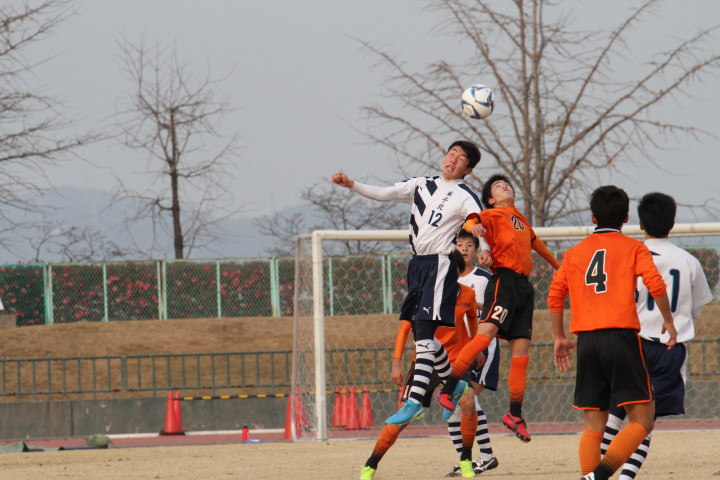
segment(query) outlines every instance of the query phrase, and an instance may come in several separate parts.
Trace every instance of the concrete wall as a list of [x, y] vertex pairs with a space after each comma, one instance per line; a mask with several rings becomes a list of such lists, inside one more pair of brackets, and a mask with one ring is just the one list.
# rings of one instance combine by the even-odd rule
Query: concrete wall
[[[142, 398], [137, 399], [83, 400], [36, 402], [12, 402], [0, 403], [0, 440], [14, 440], [35, 438], [68, 437], [81, 437], [93, 434], [158, 433], [165, 427], [167, 398]], [[270, 428], [284, 428], [287, 400], [282, 398], [258, 399], [245, 399], [181, 401], [182, 427], [185, 431], [227, 430], [238, 430], [247, 424], [251, 429]]]
[[[50, 401], [46, 402], [0, 402], [0, 440], [15, 440], [37, 438], [83, 437], [94, 434], [158, 433], [165, 428], [167, 398], [141, 398], [135, 399]], [[245, 425], [253, 429], [284, 429], [288, 400], [284, 398], [251, 398], [242, 399], [181, 401], [182, 430], [189, 431], [239, 430]], [[574, 423], [582, 421], [582, 413], [572, 407], [573, 386], [569, 384], [553, 385], [529, 385], [523, 412], [536, 423]], [[713, 380], [695, 380], [689, 382], [686, 394], [686, 417], [672, 417], [679, 420], [720, 419], [720, 382]], [[495, 393], [487, 392], [480, 398], [488, 418], [500, 418], [507, 410], [508, 392], [504, 385]], [[374, 405], [385, 405], [385, 409], [374, 407], [375, 424], [380, 425], [395, 409], [396, 394], [381, 394], [386, 400]], [[440, 408], [431, 408], [423, 421], [427, 425], [443, 425]], [[307, 405], [308, 414], [314, 410]], [[540, 403], [532, 399], [546, 399]], [[332, 396], [327, 400], [332, 406]]]

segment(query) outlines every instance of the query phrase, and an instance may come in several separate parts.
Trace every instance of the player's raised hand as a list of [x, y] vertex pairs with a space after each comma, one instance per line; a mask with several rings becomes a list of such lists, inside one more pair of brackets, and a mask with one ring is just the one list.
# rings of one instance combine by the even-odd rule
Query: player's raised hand
[[331, 181], [334, 183], [347, 188], [352, 188], [354, 181], [350, 179], [344, 172], [337, 172], [331, 176]]
[[491, 253], [490, 251], [485, 249], [480, 252], [477, 256], [479, 264], [486, 267], [491, 267], [493, 262], [492, 259]]
[[481, 238], [486, 232], [486, 230], [482, 224], [483, 223], [476, 223], [472, 228], [472, 229], [471, 233], [476, 237]]
[[570, 350], [576, 350], [576, 345], [564, 338], [556, 339], [554, 343], [554, 366], [563, 372], [567, 372], [571, 366], [570, 353], [569, 355]]

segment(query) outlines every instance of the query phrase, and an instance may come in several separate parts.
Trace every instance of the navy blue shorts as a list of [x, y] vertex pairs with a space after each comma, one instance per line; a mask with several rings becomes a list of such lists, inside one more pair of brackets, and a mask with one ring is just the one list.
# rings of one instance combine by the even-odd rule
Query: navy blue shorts
[[494, 337], [487, 349], [482, 352], [486, 358], [486, 363], [481, 367], [477, 367], [474, 363], [469, 370], [469, 380], [482, 385], [488, 390], [496, 391], [498, 386], [499, 378], [500, 352], [500, 347], [497, 338]]
[[437, 321], [439, 325], [454, 326], [454, 318], [455, 305], [459, 290], [457, 266], [449, 255], [417, 255], [412, 257], [408, 265], [407, 278], [408, 291], [400, 311], [400, 320], [421, 321], [426, 320]]
[[649, 369], [655, 402], [656, 417], [671, 415], [684, 414], [685, 381], [684, 376], [687, 353], [686, 347], [681, 343], [676, 344], [672, 349], [668, 350], [665, 344], [642, 339], [642, 344], [646, 362]]
[[[685, 382], [687, 355], [687, 350], [684, 344], [678, 343], [672, 349], [668, 350], [666, 345], [658, 342], [642, 339], [643, 352], [650, 375], [655, 403], [655, 417], [685, 414], [684, 404], [685, 392]], [[621, 419], [625, 417], [624, 408], [611, 406], [610, 412]]]

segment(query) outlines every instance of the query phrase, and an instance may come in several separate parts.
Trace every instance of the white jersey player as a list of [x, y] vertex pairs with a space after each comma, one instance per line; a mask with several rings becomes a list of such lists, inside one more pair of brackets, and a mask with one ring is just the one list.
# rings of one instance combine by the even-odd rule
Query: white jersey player
[[[651, 252], [655, 263], [667, 286], [667, 290], [677, 335], [677, 343], [669, 350], [666, 344], [669, 336], [662, 333], [662, 318], [657, 307], [642, 282], [638, 282], [636, 305], [640, 321], [643, 352], [650, 375], [655, 403], [655, 417], [684, 414], [687, 349], [683, 343], [695, 338], [694, 319], [700, 315], [701, 308], [713, 298], [700, 262], [689, 253], [671, 243], [667, 238], [674, 224], [676, 205], [673, 197], [660, 193], [648, 193], [641, 199], [638, 209], [641, 228], [645, 230], [645, 244]], [[651, 438], [649, 434], [622, 468], [620, 480], [633, 480], [647, 456]], [[625, 412], [620, 408], [611, 408], [601, 447], [602, 454], [619, 429]]]
[[343, 172], [332, 174], [331, 181], [369, 198], [382, 201], [403, 200], [411, 202], [411, 213], [409, 231], [409, 239], [413, 256], [408, 266], [407, 279], [408, 292], [401, 308], [405, 318], [414, 320], [416, 362], [409, 397], [402, 409], [387, 419], [388, 423], [401, 424], [406, 423], [422, 412], [422, 401], [428, 389], [438, 346], [434, 340], [435, 329], [440, 325], [453, 326], [455, 304], [459, 288], [457, 267], [449, 256], [454, 251], [457, 234], [468, 216], [482, 209], [481, 199], [461, 180], [470, 173], [480, 160], [480, 150], [471, 142], [460, 140], [450, 145], [442, 162], [440, 175], [436, 177], [417, 177], [397, 183], [389, 187], [376, 187], [353, 181]]
[[[667, 286], [671, 308], [677, 333], [677, 343], [686, 342], [695, 337], [694, 319], [698, 317], [702, 306], [711, 301], [713, 297], [709, 287], [701, 264], [696, 258], [685, 250], [673, 244], [666, 238], [648, 238], [644, 242], [653, 255], [653, 259]], [[663, 343], [667, 341], [668, 335], [661, 332], [662, 322], [660, 314], [646, 288], [639, 281], [638, 288], [637, 309], [641, 325], [640, 336], [648, 340]]]

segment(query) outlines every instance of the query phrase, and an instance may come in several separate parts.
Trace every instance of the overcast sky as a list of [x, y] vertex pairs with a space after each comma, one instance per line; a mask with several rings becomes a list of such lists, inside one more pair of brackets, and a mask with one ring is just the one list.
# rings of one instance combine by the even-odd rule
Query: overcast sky
[[[301, 189], [326, 178], [340, 168], [357, 178], [381, 177], [387, 185], [399, 179], [391, 167], [387, 151], [364, 144], [365, 138], [351, 127], [363, 128], [360, 106], [384, 101], [380, 96], [383, 71], [372, 68], [374, 61], [352, 37], [367, 40], [412, 63], [419, 70], [433, 61], [458, 53], [458, 38], [440, 38], [431, 32], [439, 17], [420, 10], [421, 1], [411, 0], [196, 1], [182, 0], [80, 0], [78, 13], [40, 44], [40, 54], [57, 56], [41, 68], [40, 80], [47, 80], [46, 89], [62, 100], [82, 127], [103, 125], [130, 84], [116, 55], [115, 39], [123, 36], [133, 41], [143, 35], [150, 41], [175, 42], [180, 57], [201, 75], [209, 71], [213, 77], [227, 77], [218, 89], [238, 110], [224, 118], [222, 132], [240, 135], [242, 148], [232, 185], [240, 215], [255, 216], [297, 205]], [[637, 176], [641, 191], [664, 190], [686, 201], [698, 202], [709, 197], [718, 198], [718, 142], [686, 144], [686, 150], [658, 157], [675, 173], [628, 171], [629, 176]], [[57, 186], [108, 189], [114, 186], [113, 174], [127, 176], [144, 171], [146, 164], [141, 154], [108, 142], [82, 151], [97, 167], [65, 165], [50, 172]], [[648, 24], [637, 30], [644, 33], [627, 47], [637, 52], [651, 51], [699, 27], [707, 27], [720, 18], [720, 3], [710, 0], [669, 1]], [[694, 87], [698, 97], [664, 107], [668, 115], [692, 122], [719, 135], [717, 77]], [[610, 26], [626, 12], [626, 0], [573, 2], [579, 23]], [[468, 78], [468, 83], [487, 83], [481, 78]]]

